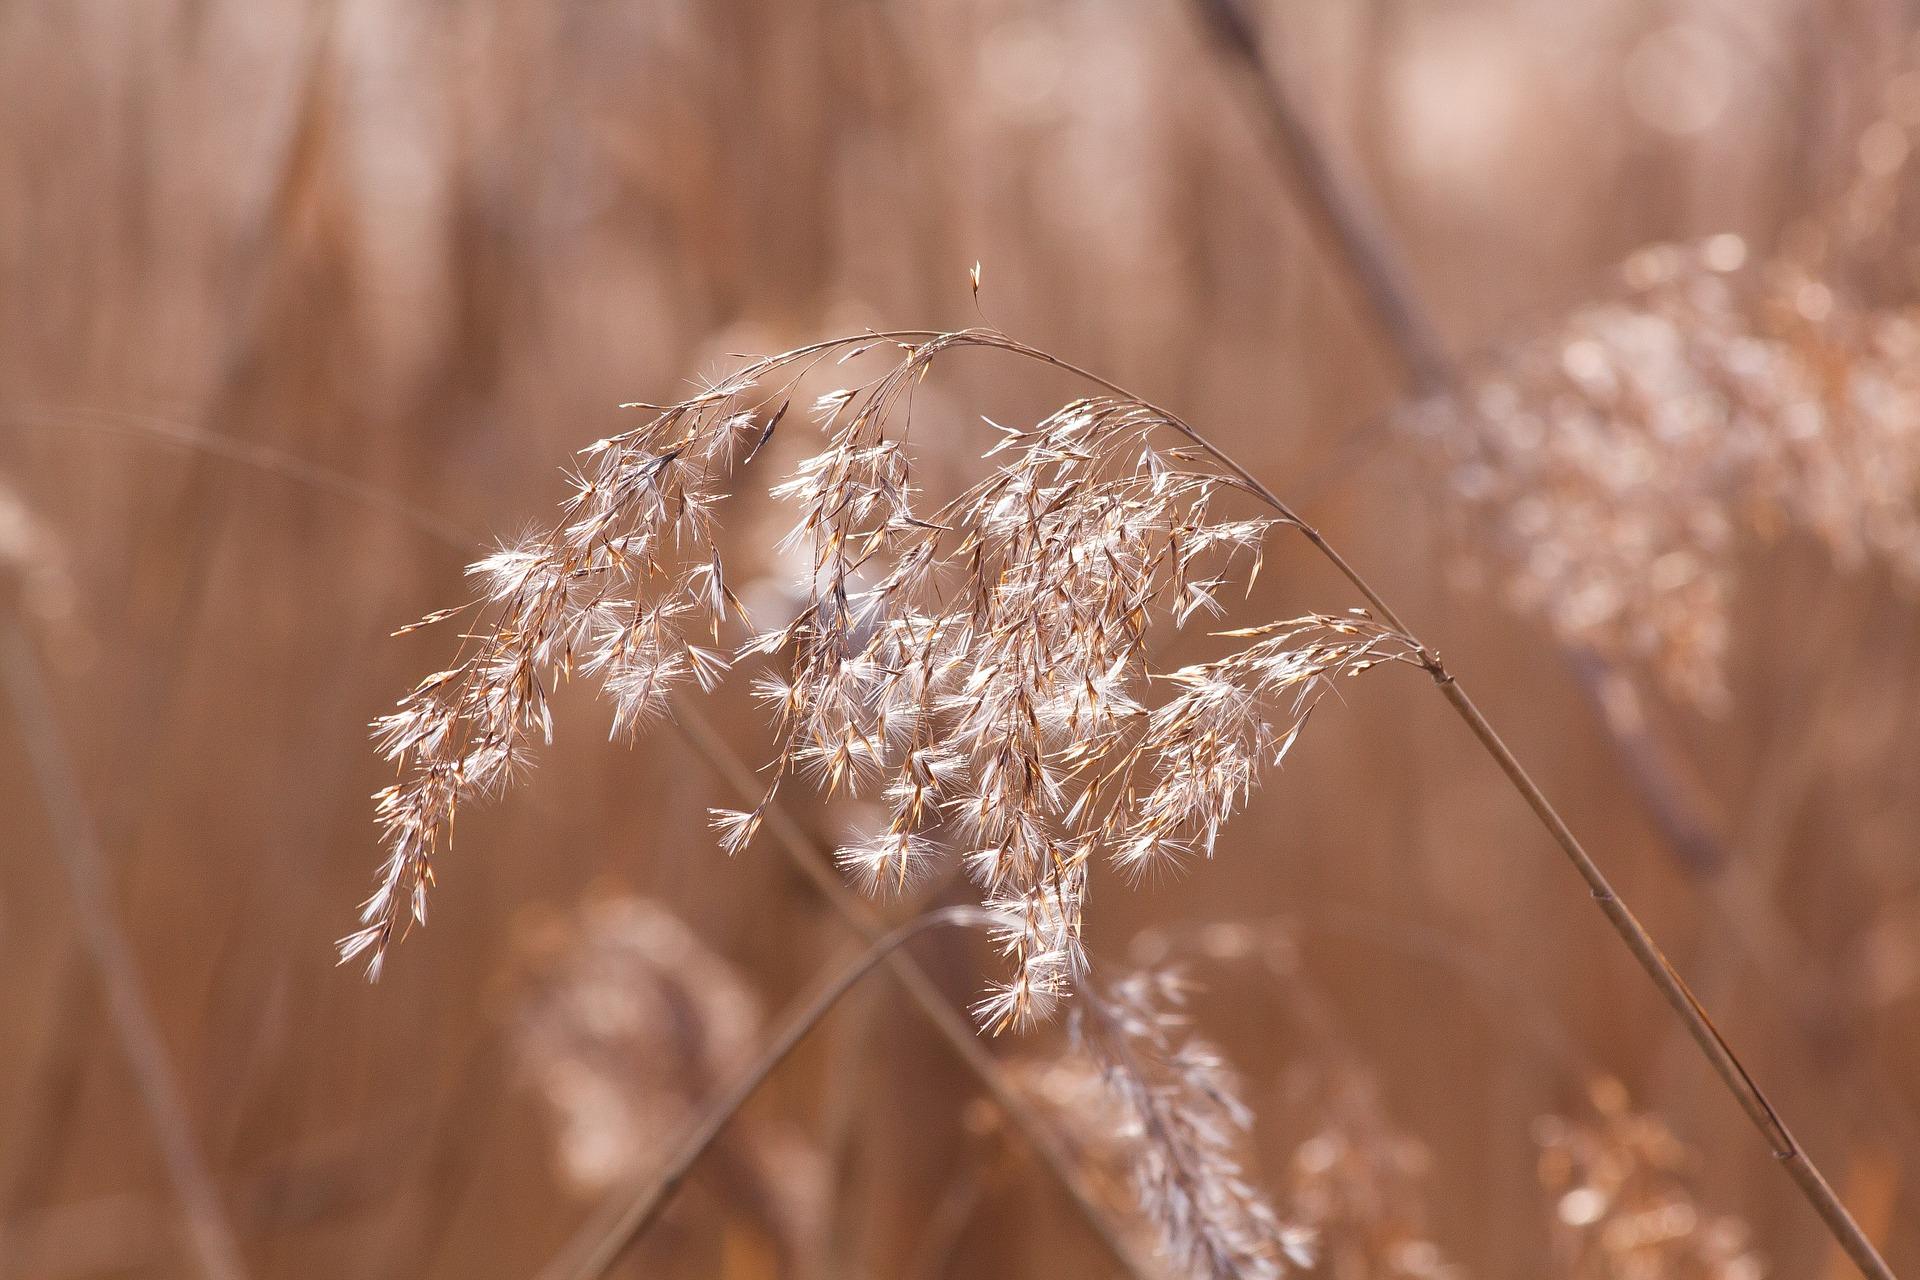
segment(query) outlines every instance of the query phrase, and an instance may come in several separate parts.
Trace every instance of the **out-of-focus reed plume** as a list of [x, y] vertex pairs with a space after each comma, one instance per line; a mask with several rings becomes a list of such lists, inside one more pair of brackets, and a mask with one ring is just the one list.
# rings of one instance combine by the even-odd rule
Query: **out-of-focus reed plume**
[[1742, 538], [1799, 531], [1819, 538], [1842, 567], [1881, 562], [1911, 586], [1920, 578], [1920, 316], [1903, 309], [1865, 309], [1784, 264], [1744, 270], [1747, 246], [1735, 236], [1715, 236], [1697, 244], [1650, 246], [1627, 260], [1620, 295], [1579, 308], [1558, 325], [1507, 350], [1458, 397], [1426, 402], [1413, 418], [1447, 452], [1454, 492], [1485, 531], [1510, 595], [1522, 609], [1543, 616], [1566, 642], [1621, 667], [1654, 672], [1668, 691], [1707, 710], [1723, 708], [1731, 605]]
[[[508, 1016], [517, 1057], [552, 1121], [555, 1159], [567, 1185], [585, 1198], [651, 1177], [716, 1084], [737, 1075], [755, 1055], [764, 1021], [759, 1001], [741, 975], [673, 914], [651, 899], [610, 894], [590, 899], [573, 912], [534, 918], [516, 937], [518, 981]], [[730, 1179], [790, 1257], [803, 1256], [817, 1244], [826, 1193], [820, 1156], [793, 1132], [748, 1114], [730, 1132], [720, 1151]]]
[[1749, 1248], [1749, 1228], [1736, 1217], [1712, 1214], [1697, 1201], [1690, 1179], [1695, 1156], [1657, 1117], [1635, 1110], [1624, 1087], [1616, 1080], [1600, 1077], [1589, 1086], [1590, 1114], [1579, 1118], [1543, 1117], [1535, 1124], [1541, 1183], [1551, 1198], [1555, 1273], [1573, 1280], [1759, 1280], [1768, 1272], [1761, 1258]]
[[1911, 56], [1883, 85], [1878, 116], [1859, 136], [1852, 175], [1840, 195], [1788, 228], [1778, 251], [1762, 259], [1736, 234], [1645, 247], [1625, 259], [1612, 290], [1487, 359], [1460, 389], [1413, 406], [1404, 420], [1437, 443], [1449, 460], [1452, 489], [1516, 606], [1545, 619], [1563, 641], [1620, 669], [1650, 671], [1671, 696], [1708, 712], [1724, 711], [1731, 608], [1743, 543], [1797, 533], [1817, 539], [1844, 570], [1881, 565], [1910, 591], [1920, 580], [1920, 278], [1900, 238], [1913, 222], [1916, 186], [1910, 157], [1920, 125], [1920, 72]]
[[1283, 1183], [1284, 1202], [1300, 1223], [1312, 1230], [1323, 1273], [1338, 1280], [1464, 1280], [1465, 1274], [1429, 1236], [1424, 1219], [1432, 1197], [1432, 1157], [1426, 1146], [1400, 1129], [1387, 1113], [1372, 1073], [1351, 1064], [1308, 1062], [1295, 1077], [1301, 1096], [1299, 1112], [1309, 1119], [1309, 1134], [1295, 1147]]

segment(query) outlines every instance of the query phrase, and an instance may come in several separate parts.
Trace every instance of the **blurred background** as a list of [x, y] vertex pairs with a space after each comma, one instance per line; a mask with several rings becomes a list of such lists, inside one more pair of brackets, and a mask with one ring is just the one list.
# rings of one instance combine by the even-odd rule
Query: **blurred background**
[[[0, 14], [0, 1188], [0, 1276], [532, 1276], [608, 1193], [645, 1174], [786, 1005], [849, 954], [853, 935], [775, 849], [715, 850], [704, 810], [739, 798], [672, 729], [609, 746], [606, 710], [575, 690], [529, 784], [464, 820], [427, 928], [398, 949], [377, 986], [332, 962], [379, 854], [368, 795], [388, 780], [364, 728], [454, 645], [449, 632], [388, 633], [467, 594], [461, 566], [555, 510], [572, 450], [636, 423], [620, 401], [673, 401], [733, 361], [852, 329], [993, 324], [1179, 410], [1299, 504], [1446, 656], [1666, 947], [1895, 1267], [1920, 1272], [1920, 731], [1914, 574], [1920, 419], [1906, 157], [1920, 104], [1905, 0], [1359, 0], [1336, 6], [1248, 0], [1261, 73], [1197, 0], [516, 0], [460, 5], [388, 0], [14, 0]], [[1342, 689], [1206, 865], [1137, 888], [1099, 872], [1091, 948], [1103, 966], [1181, 961], [1206, 988], [1195, 1017], [1244, 1078], [1265, 1184], [1285, 1214], [1321, 1227], [1323, 1276], [1840, 1277], [1852, 1274], [1497, 771], [1416, 675], [1389, 672]], [[1024, 1144], [888, 977], [861, 985], [757, 1097], [622, 1274], [675, 1277], [1100, 1275], [1114, 1265]], [[1435, 376], [1382, 326], [1274, 125], [1277, 101], [1365, 200], [1452, 367]], [[1080, 388], [985, 357], [961, 357], [927, 386], [928, 457], [964, 475], [982, 412], [1031, 421]], [[1324, 564], [1282, 538], [1244, 609], [1247, 622], [1357, 603]], [[1059, 1029], [989, 1043], [1007, 1073], [1074, 1128]], [[956, 1006], [974, 997], [992, 961], [963, 936], [914, 947]], [[729, 512], [731, 555], [779, 580], [764, 497]], [[764, 721], [731, 691], [705, 711], [741, 759], [765, 757]], [[826, 848], [861, 816], [844, 803], [798, 810]]]

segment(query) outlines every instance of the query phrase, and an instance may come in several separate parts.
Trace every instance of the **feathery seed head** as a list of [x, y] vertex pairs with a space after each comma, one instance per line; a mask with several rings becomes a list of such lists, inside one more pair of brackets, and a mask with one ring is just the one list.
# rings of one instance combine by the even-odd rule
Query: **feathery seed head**
[[[373, 968], [406, 925], [423, 922], [431, 868], [461, 800], [499, 793], [552, 728], [549, 690], [572, 672], [595, 677], [613, 708], [613, 733], [632, 734], [664, 717], [676, 696], [713, 690], [736, 663], [754, 665], [754, 692], [774, 716], [767, 794], [749, 810], [714, 810], [712, 827], [729, 853], [751, 843], [782, 780], [796, 774], [827, 795], [878, 794], [885, 822], [840, 852], [842, 868], [867, 890], [898, 889], [952, 848], [1004, 923], [998, 938], [1012, 972], [978, 1007], [994, 1029], [1045, 1018], [1087, 973], [1081, 926], [1092, 863], [1103, 856], [1135, 872], [1215, 849], [1221, 831], [1333, 681], [1383, 661], [1414, 661], [1411, 643], [1365, 616], [1315, 615], [1220, 637], [1242, 644], [1224, 657], [1155, 677], [1145, 651], [1151, 628], [1222, 612], [1229, 589], [1251, 581], [1273, 520], [1226, 509], [1245, 488], [1177, 418], [1121, 395], [1077, 399], [1028, 427], [995, 425], [980, 479], [936, 505], [915, 485], [907, 447], [914, 389], [940, 352], [970, 345], [1050, 361], [995, 332], [971, 329], [904, 344], [873, 336], [829, 342], [767, 358], [583, 452], [563, 522], [505, 545], [473, 566], [486, 612], [458, 662], [424, 680], [374, 727], [378, 747], [404, 774], [378, 801], [389, 854], [342, 957], [367, 956]], [[795, 512], [785, 543], [802, 560], [801, 605], [786, 623], [753, 635], [727, 576], [714, 511], [740, 464], [770, 439], [807, 374], [826, 360], [891, 345], [898, 358], [874, 378], [818, 397], [813, 416], [825, 442], [771, 490]]]

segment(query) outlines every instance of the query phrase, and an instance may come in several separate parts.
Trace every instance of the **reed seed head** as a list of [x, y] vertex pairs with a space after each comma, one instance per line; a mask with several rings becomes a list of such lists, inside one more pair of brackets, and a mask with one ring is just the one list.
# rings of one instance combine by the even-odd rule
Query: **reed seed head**
[[[771, 715], [774, 750], [758, 804], [711, 814], [721, 847], [736, 853], [751, 843], [783, 784], [794, 778], [826, 796], [876, 796], [884, 819], [838, 854], [848, 876], [872, 892], [901, 890], [951, 850], [995, 913], [1009, 973], [976, 1006], [994, 1031], [1044, 1018], [1088, 971], [1081, 933], [1091, 865], [1101, 856], [1135, 874], [1211, 852], [1265, 769], [1282, 761], [1318, 700], [1337, 680], [1383, 662], [1416, 662], [1412, 642], [1363, 613], [1319, 615], [1214, 634], [1232, 647], [1223, 657], [1160, 674], [1148, 666], [1146, 642], [1153, 626], [1185, 627], [1221, 615], [1230, 591], [1251, 585], [1276, 516], [1259, 514], [1244, 484], [1177, 418], [1121, 394], [1075, 400], [1028, 427], [987, 423], [984, 476], [937, 503], [916, 485], [909, 447], [913, 393], [942, 352], [971, 346], [1058, 363], [989, 329], [932, 335], [840, 339], [765, 358], [675, 406], [649, 407], [646, 425], [589, 446], [557, 523], [500, 548], [473, 566], [482, 618], [455, 664], [426, 678], [374, 727], [377, 743], [403, 776], [377, 798], [389, 856], [342, 957], [367, 956], [372, 973], [406, 924], [424, 922], [427, 891], [460, 803], [502, 791], [553, 732], [551, 689], [573, 673], [596, 679], [612, 705], [615, 734], [632, 734], [666, 714], [675, 695], [709, 691], [738, 663], [755, 666], [754, 692]], [[806, 375], [871, 351], [892, 355], [878, 376], [816, 397], [810, 413], [821, 444], [771, 489], [795, 514], [784, 544], [801, 564], [797, 609], [768, 628], [752, 630], [718, 546], [719, 506], [740, 468], [788, 421]]]

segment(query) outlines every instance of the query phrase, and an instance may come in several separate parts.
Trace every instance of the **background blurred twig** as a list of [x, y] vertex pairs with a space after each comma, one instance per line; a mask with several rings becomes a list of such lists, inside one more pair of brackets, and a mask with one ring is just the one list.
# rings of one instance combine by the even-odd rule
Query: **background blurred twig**
[[64, 871], [87, 950], [106, 999], [111, 1024], [143, 1102], [181, 1208], [187, 1243], [201, 1274], [209, 1280], [244, 1280], [247, 1271], [217, 1190], [202, 1158], [163, 1039], [149, 1007], [135, 956], [117, 920], [105, 858], [68, 759], [37, 656], [15, 618], [0, 618], [0, 674], [42, 800], [54, 850]]

